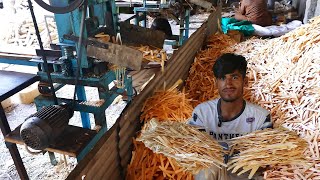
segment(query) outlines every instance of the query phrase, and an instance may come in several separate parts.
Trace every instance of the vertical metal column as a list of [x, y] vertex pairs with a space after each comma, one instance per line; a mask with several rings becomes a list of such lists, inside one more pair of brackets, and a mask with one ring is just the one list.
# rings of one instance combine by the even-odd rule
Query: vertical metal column
[[[18, 150], [16, 144], [6, 142], [5, 145], [6, 143], [7, 148], [8, 148], [15, 165], [16, 168], [21, 179], [24, 180], [28, 180], [29, 178], [28, 176], [25, 168]], [[11, 132], [11, 130], [9, 125], [3, 108], [0, 102], [0, 126], [2, 133], [4, 137]]]
[[185, 17], [185, 13], [181, 13], [180, 15], [179, 28], [179, 46], [182, 46], [184, 39], [184, 27]]
[[[82, 125], [84, 129], [85, 128], [90, 129], [91, 127], [89, 115], [89, 113], [84, 112], [80, 112], [81, 117], [82, 121]], [[86, 101], [87, 99], [86, 100], [86, 95], [84, 86], [79, 86], [75, 89], [77, 89], [77, 94], [78, 100]]]
[[131, 101], [133, 96], [133, 92], [132, 81], [132, 76], [128, 74], [127, 75], [126, 82], [125, 82], [127, 87], [126, 91], [127, 90], [128, 101]]
[[147, 15], [145, 10], [143, 13], [143, 20], [142, 24], [145, 29], [147, 26]]
[[117, 24], [119, 21], [117, 9], [115, 2], [115, 0], [111, 0], [110, 3], [111, 3], [111, 7], [113, 22], [113, 28], [116, 34], [119, 32], [120, 32], [120, 30], [118, 24]]
[[134, 9], [135, 19], [134, 23], [135, 25], [139, 25], [139, 13], [136, 9], [135, 7]]
[[187, 9], [185, 13], [185, 24], [184, 28], [185, 26], [184, 33], [184, 37], [183, 44], [189, 37], [189, 28], [190, 20], [189, 22], [190, 16], [190, 9]]

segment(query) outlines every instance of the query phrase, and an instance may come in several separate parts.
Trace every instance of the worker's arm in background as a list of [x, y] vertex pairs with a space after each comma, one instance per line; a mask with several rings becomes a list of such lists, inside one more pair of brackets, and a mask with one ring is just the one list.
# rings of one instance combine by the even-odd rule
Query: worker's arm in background
[[235, 15], [235, 19], [239, 21], [244, 21], [242, 20], [248, 21], [248, 18], [245, 16], [236, 12]]
[[240, 5], [239, 9], [235, 12], [235, 19], [239, 21], [246, 20], [247, 20], [249, 19], [245, 16], [246, 12], [246, 8], [249, 4], [247, 3], [251, 3], [247, 1], [249, 0], [242, 0], [240, 1]]

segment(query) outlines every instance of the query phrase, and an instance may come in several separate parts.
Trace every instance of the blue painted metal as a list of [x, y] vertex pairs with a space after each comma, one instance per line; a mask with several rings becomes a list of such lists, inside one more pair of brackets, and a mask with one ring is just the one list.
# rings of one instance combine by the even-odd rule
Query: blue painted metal
[[100, 139], [108, 130], [109, 129], [105, 126], [103, 126], [100, 130], [88, 144], [79, 154], [77, 157], [77, 160], [78, 162], [81, 161], [90, 150], [93, 149], [94, 146]]
[[135, 19], [134, 23], [135, 25], [139, 25], [139, 12], [135, 7], [134, 9], [134, 13], [136, 18]]
[[93, 7], [94, 11], [94, 16], [98, 18], [99, 24], [99, 25], [103, 25], [103, 22], [106, 22], [106, 17], [101, 15], [102, 12], [107, 12], [107, 7], [102, 3], [97, 4], [93, 5], [94, 9]]
[[[105, 111], [112, 103], [117, 96], [122, 95], [127, 96], [129, 101], [131, 100], [133, 95], [132, 78], [126, 74], [125, 81], [125, 88], [109, 88], [109, 86], [116, 78], [115, 73], [111, 70], [101, 75], [91, 75], [95, 73], [89, 70], [92, 70], [94, 66], [93, 60], [87, 57], [85, 46], [78, 47], [78, 44], [72, 41], [64, 39], [62, 35], [71, 34], [80, 37], [81, 11], [83, 9], [79, 8], [69, 13], [54, 15], [56, 21], [59, 39], [59, 44], [61, 48], [64, 62], [69, 62], [68, 66], [62, 63], [53, 64], [54, 70], [51, 74], [52, 81], [63, 85], [67, 84], [71, 85], [75, 85], [76, 80], [75, 73], [77, 68], [80, 68], [80, 75], [78, 79], [77, 97], [78, 97], [74, 106], [74, 110], [81, 112], [82, 122], [82, 126], [85, 128], [90, 128], [90, 120], [88, 112], [94, 115], [95, 124], [101, 126], [101, 130], [99, 132], [82, 151], [76, 159], [80, 160], [92, 149], [95, 144], [110, 127], [107, 126]], [[114, 0], [89, 0], [88, 4], [89, 12], [86, 16], [87, 20], [94, 20], [95, 24], [90, 30], [85, 26], [83, 38], [87, 38], [91, 33], [99, 30], [97, 26], [105, 26], [108, 13], [112, 15], [112, 22], [114, 32], [119, 32], [118, 21], [118, 17]], [[105, 102], [100, 106], [94, 106], [86, 105], [83, 103], [86, 99], [85, 86], [95, 87], [98, 88], [99, 98]], [[37, 109], [53, 104], [53, 100], [51, 97], [39, 96], [35, 98], [35, 102]], [[78, 51], [82, 52], [81, 57], [81, 63], [80, 67], [77, 67], [77, 59], [73, 55], [71, 49], [67, 47], [74, 47], [77, 55], [79, 57]], [[69, 0], [51, 0], [50, 5], [62, 6], [68, 4]], [[47, 81], [48, 79], [47, 75], [43, 69], [37, 73], [40, 77], [41, 81]], [[72, 103], [72, 99], [58, 98], [58, 103]], [[63, 73], [63, 68], [71, 66], [73, 73]]]
[[181, 17], [180, 22], [181, 20], [180, 25], [180, 27], [179, 42], [180, 47], [189, 37], [189, 26], [190, 20], [189, 22], [190, 15], [190, 11], [191, 10], [187, 9], [185, 11], [184, 17]]
[[52, 152], [48, 152], [48, 153], [50, 160], [51, 164], [55, 166], [56, 165], [58, 164], [57, 159], [56, 161], [55, 154]]
[[39, 63], [29, 61], [27, 61], [31, 59], [26, 60], [24, 59], [14, 59], [14, 60], [11, 58], [0, 57], [0, 63], [11, 64], [23, 65], [28, 66], [37, 66], [38, 64]]
[[173, 45], [177, 46], [178, 44], [179, 43], [175, 40], [167, 40], [167, 38], [164, 42], [164, 44], [169, 45]]
[[115, 2], [115, 0], [109, 0], [110, 4], [111, 2], [111, 8], [113, 9], [111, 9], [113, 21], [113, 25], [116, 33], [120, 32], [120, 30], [118, 24], [119, 20], [117, 12], [117, 8]]
[[[79, 68], [81, 73], [78, 79], [77, 98], [74, 108], [75, 111], [81, 112], [82, 124], [83, 128], [91, 128], [90, 123], [89, 112], [94, 115], [95, 124], [101, 126], [101, 129], [98, 133], [82, 151], [76, 159], [80, 160], [92, 149], [95, 144], [110, 127], [107, 126], [105, 111], [112, 103], [116, 97], [120, 95], [127, 96], [128, 101], [131, 101], [133, 96], [132, 79], [127, 73], [125, 77], [125, 88], [117, 88], [115, 87], [109, 88], [109, 86], [115, 79], [116, 81], [115, 73], [111, 70], [101, 75], [91, 75], [94, 65], [92, 59], [87, 57], [85, 46], [78, 47], [78, 44], [70, 40], [63, 39], [63, 35], [70, 34], [80, 37], [80, 32], [81, 16], [82, 8], [78, 8], [71, 12], [64, 14], [54, 14], [59, 38], [59, 44], [62, 53], [59, 62], [54, 62], [48, 65], [52, 66], [53, 71], [51, 74], [52, 82], [56, 84], [54, 88], [56, 92], [65, 85], [74, 85], [76, 81], [75, 73], [77, 68]], [[98, 26], [106, 26], [106, 14], [111, 12], [114, 32], [119, 32], [119, 22], [115, 4], [115, 0], [89, 0], [88, 5], [91, 10], [86, 16], [87, 19], [94, 18], [92, 19], [99, 21], [94, 25], [97, 25], [96, 30], [99, 31]], [[0, 62], [34, 66], [38, 65], [41, 69], [38, 73], [40, 81], [48, 82], [47, 69], [44, 68], [44, 63], [40, 61], [36, 62], [31, 62], [23, 58], [8, 59], [0, 57]], [[99, 98], [105, 102], [100, 106], [94, 106], [86, 105], [82, 102], [87, 101], [86, 97], [85, 86], [97, 87], [99, 94]], [[35, 98], [35, 103], [38, 110], [46, 106], [55, 104], [52, 97], [50, 97], [41, 95]], [[51, 0], [50, 4], [54, 6], [66, 6], [69, 4], [69, 0]], [[73, 53], [74, 49], [78, 58], [80, 49], [82, 53], [81, 63], [80, 67], [77, 66], [77, 60]], [[58, 103], [72, 103], [72, 99], [58, 98]], [[83, 38], [87, 38], [92, 31], [88, 32], [85, 25]], [[49, 153], [51, 162], [55, 163], [55, 158], [53, 153]], [[70, 72], [65, 74], [65, 67], [69, 67]]]
[[126, 90], [128, 98], [128, 101], [131, 101], [133, 96], [133, 90], [132, 81], [132, 77], [131, 76], [127, 76], [125, 83], [127, 86], [126, 85], [127, 89]]
[[[81, 115], [82, 123], [82, 127], [85, 128], [90, 129], [91, 127], [90, 121], [89, 114], [84, 112], [81, 112], [80, 115]], [[76, 88], [77, 92], [76, 91], [78, 100], [85, 101], [87, 100], [84, 86], [79, 86]]]
[[184, 35], [184, 39], [183, 44], [189, 37], [189, 32], [190, 18], [190, 9], [186, 9], [185, 20], [185, 24], [184, 22], [185, 26]]
[[[38, 73], [40, 81], [48, 82], [48, 76], [46, 72], [53, 69], [52, 76], [52, 82], [55, 83], [53, 90], [57, 91], [67, 84], [75, 85], [75, 78], [73, 73], [78, 68], [80, 68], [80, 76], [77, 91], [77, 96], [78, 98], [73, 110], [81, 112], [82, 124], [83, 128], [90, 128], [90, 122], [89, 113], [93, 113], [96, 125], [100, 125], [101, 129], [80, 153], [76, 158], [80, 161], [89, 152], [110, 127], [107, 126], [105, 111], [112, 103], [118, 95], [126, 95], [128, 100], [131, 101], [133, 95], [132, 78], [126, 74], [125, 79], [125, 88], [109, 88], [110, 83], [116, 79], [114, 72], [110, 71], [100, 76], [89, 76], [90, 72], [90, 68], [93, 69], [92, 59], [87, 58], [86, 50], [84, 45], [79, 46], [75, 42], [64, 39], [63, 35], [68, 34], [72, 34], [76, 36], [80, 36], [80, 29], [81, 13], [82, 9], [78, 8], [72, 12], [64, 14], [55, 14], [55, 18], [58, 31], [59, 40], [58, 44], [62, 50], [62, 58], [59, 58], [60, 62], [50, 62], [51, 68], [46, 69], [43, 62], [39, 61], [29, 61], [31, 58], [23, 57], [0, 56], [0, 63], [15, 64], [31, 66], [37, 66], [41, 69]], [[93, 15], [98, 21], [97, 27], [99, 26], [104, 26], [106, 21], [106, 12], [111, 11], [112, 15], [114, 32], [119, 32], [117, 10], [116, 12], [115, 0], [89, 0], [89, 5], [94, 7]], [[86, 101], [86, 95], [84, 86], [88, 86], [97, 87], [99, 92], [99, 98], [105, 102], [100, 106], [91, 106], [82, 104], [82, 102]], [[6, 143], [13, 158], [19, 174], [21, 178], [28, 179], [28, 177], [18, 151], [16, 145], [11, 143]], [[37, 110], [41, 109], [45, 106], [56, 104], [51, 96], [50, 97], [39, 95], [35, 100]], [[4, 136], [11, 131], [9, 126], [6, 120], [4, 111], [0, 103], [0, 126]], [[69, 0], [51, 0], [50, 4], [54, 6], [66, 6], [69, 4]], [[82, 56], [80, 67], [77, 66], [76, 59], [73, 54], [73, 50], [74, 48], [78, 54], [81, 48]], [[51, 164], [56, 165], [57, 163], [54, 153], [48, 152]], [[58, 104], [65, 103], [71, 104], [72, 99], [58, 98]], [[65, 68], [68, 67], [70, 71], [69, 73], [63, 72], [63, 68]], [[85, 29], [83, 38], [87, 38], [88, 34], [87, 30]], [[38, 77], [34, 76], [33, 80], [38, 80]], [[87, 74], [84, 73], [84, 67]], [[86, 18], [91, 18], [90, 15]]]

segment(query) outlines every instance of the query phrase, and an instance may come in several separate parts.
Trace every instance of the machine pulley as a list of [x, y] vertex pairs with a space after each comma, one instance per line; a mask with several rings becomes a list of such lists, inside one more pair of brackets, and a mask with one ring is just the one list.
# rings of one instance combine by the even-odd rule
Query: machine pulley
[[43, 1], [41, 0], [34, 0], [37, 4], [46, 10], [53, 13], [59, 14], [63, 14], [68, 13], [74, 10], [79, 7], [83, 4], [84, 0], [75, 0], [71, 2], [68, 6], [62, 7], [55, 6], [49, 5]]

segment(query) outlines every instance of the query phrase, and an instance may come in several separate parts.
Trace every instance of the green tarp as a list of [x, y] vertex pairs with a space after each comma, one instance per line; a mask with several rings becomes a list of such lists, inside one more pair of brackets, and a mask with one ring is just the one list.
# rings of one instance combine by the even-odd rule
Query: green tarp
[[253, 34], [255, 29], [254, 28], [252, 25], [253, 24], [249, 21], [238, 21], [234, 18], [222, 18], [221, 25], [222, 30], [225, 34], [229, 31], [227, 30], [236, 30], [241, 32], [245, 35], [243, 36], [249, 36]]

